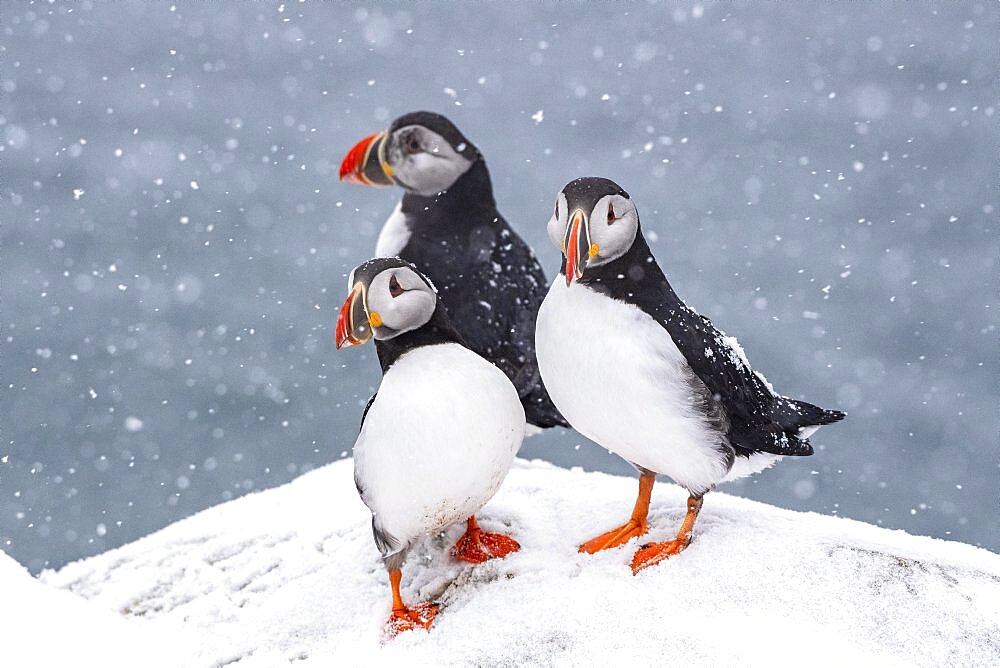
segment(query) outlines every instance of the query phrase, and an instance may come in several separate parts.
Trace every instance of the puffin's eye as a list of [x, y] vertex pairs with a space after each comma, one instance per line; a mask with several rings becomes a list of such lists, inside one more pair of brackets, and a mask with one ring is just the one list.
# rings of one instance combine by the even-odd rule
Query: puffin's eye
[[614, 223], [617, 219], [612, 205], [609, 205], [608, 209], [607, 218], [607, 224], [610, 225]]
[[557, 221], [559, 219], [559, 215], [558, 200], [555, 205], [554, 212], [554, 216]]
[[390, 277], [389, 286], [389, 292], [392, 297], [395, 298], [402, 294], [405, 290], [399, 283], [394, 275]]
[[419, 139], [416, 133], [411, 133], [406, 137], [404, 147], [407, 154], [414, 154], [421, 151], [421, 147]]

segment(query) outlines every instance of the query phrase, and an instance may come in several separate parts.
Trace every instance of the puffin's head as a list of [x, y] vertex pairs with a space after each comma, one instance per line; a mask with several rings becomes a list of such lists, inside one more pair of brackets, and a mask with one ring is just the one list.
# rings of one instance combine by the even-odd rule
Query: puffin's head
[[340, 310], [336, 328], [336, 348], [365, 343], [374, 336], [378, 340], [387, 340], [422, 326], [430, 320], [436, 308], [436, 291], [431, 282], [412, 265], [398, 258], [378, 258], [369, 260], [355, 268], [350, 275], [348, 283], [350, 293]]
[[597, 177], [582, 177], [569, 182], [557, 196], [554, 212], [547, 226], [549, 237], [565, 256], [565, 274], [567, 286], [584, 275], [585, 270], [605, 264], [625, 254], [631, 247], [638, 231], [638, 213], [627, 192], [611, 180]]
[[414, 194], [430, 196], [447, 189], [465, 173], [479, 157], [478, 151], [447, 118], [439, 114], [424, 111], [408, 113], [398, 118], [387, 129], [361, 140], [345, 156], [340, 167], [340, 179], [371, 186], [387, 186], [395, 184]]

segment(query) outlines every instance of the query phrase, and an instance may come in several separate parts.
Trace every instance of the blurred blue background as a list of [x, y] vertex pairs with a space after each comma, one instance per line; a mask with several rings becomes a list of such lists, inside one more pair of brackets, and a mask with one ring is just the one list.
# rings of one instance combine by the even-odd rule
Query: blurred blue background
[[[488, 158], [501, 211], [539, 254], [551, 277], [559, 263], [543, 229], [557, 190], [576, 175], [610, 176], [632, 193], [656, 256], [681, 296], [743, 344], [752, 362], [783, 393], [850, 412], [848, 421], [817, 433], [818, 452], [722, 489], [781, 506], [838, 515], [1000, 549], [1000, 249], [998, 148], [1000, 144], [1000, 12], [994, 3], [411, 4], [125, 3], [7, 3], [2, 8], [0, 147], [2, 430], [0, 445], [0, 546], [34, 571], [111, 548], [213, 504], [276, 485], [350, 453], [363, 406], [380, 379], [373, 347], [335, 352], [331, 333], [349, 269], [372, 254], [377, 233], [400, 193], [339, 184], [336, 170], [346, 149], [403, 112], [425, 108], [449, 115]], [[567, 465], [629, 474], [628, 465], [568, 430], [530, 439], [521, 453]]]

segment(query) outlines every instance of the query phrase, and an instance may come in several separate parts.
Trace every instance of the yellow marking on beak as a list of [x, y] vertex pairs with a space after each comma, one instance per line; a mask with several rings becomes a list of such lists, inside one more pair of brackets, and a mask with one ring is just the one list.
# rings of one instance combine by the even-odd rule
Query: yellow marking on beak
[[369, 315], [368, 320], [370, 325], [374, 328], [382, 326], [383, 322], [378, 312], [373, 311]]
[[390, 179], [394, 178], [394, 170], [388, 162], [386, 154], [387, 135], [388, 131], [382, 131], [377, 155], [381, 169], [386, 177]]
[[588, 257], [593, 257], [598, 255], [600, 249], [597, 244], [592, 244], [588, 250]]
[[562, 240], [560, 243], [560, 249], [564, 254], [566, 251], [566, 247], [565, 240]]

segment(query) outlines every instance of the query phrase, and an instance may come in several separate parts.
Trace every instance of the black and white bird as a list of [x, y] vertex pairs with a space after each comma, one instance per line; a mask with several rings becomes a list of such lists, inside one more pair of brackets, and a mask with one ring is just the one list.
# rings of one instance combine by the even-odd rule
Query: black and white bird
[[555, 279], [540, 309], [537, 323], [536, 344], [540, 370], [554, 403], [577, 431], [632, 463], [640, 472], [639, 497], [627, 523], [581, 545], [579, 550], [590, 553], [620, 545], [647, 532], [647, 513], [655, 474], [665, 474], [689, 491], [686, 516], [675, 540], [644, 546], [633, 556], [633, 573], [681, 551], [688, 545], [704, 494], [722, 482], [760, 471], [784, 456], [805, 456], [814, 452], [807, 438], [820, 426], [841, 420], [846, 414], [778, 395], [762, 376], [752, 370], [736, 340], [726, 335], [677, 297], [650, 251], [641, 231], [637, 210], [627, 192], [610, 180], [593, 177], [572, 180], [558, 195], [547, 233], [563, 254], [562, 275]]
[[361, 140], [347, 153], [340, 167], [340, 179], [371, 186], [399, 185], [405, 193], [379, 234], [375, 254], [380, 257], [398, 256], [413, 263], [437, 285], [440, 297], [470, 348], [498, 366], [511, 380], [520, 395], [528, 423], [541, 428], [567, 425], [548, 397], [538, 372], [534, 348], [535, 319], [548, 282], [531, 248], [516, 234], [497, 209], [487, 166], [478, 149], [444, 116], [429, 112], [412, 112], [395, 119], [387, 129]]
[[394, 607], [386, 629], [393, 634], [417, 627], [429, 628], [438, 607], [431, 602], [408, 608], [400, 597], [401, 566], [413, 541], [460, 521], [467, 521], [467, 530], [450, 552], [457, 559], [477, 563], [518, 550], [518, 543], [506, 535], [481, 531], [473, 515], [494, 495], [505, 477], [522, 442], [525, 428], [524, 412], [514, 386], [498, 368], [467, 348], [438, 299], [433, 284], [410, 264], [397, 258], [368, 260], [353, 271], [349, 279], [349, 295], [341, 309], [336, 326], [337, 349], [374, 340], [384, 379], [364, 411], [360, 433], [354, 446], [355, 481], [363, 502], [371, 509], [374, 539], [390, 577]]

